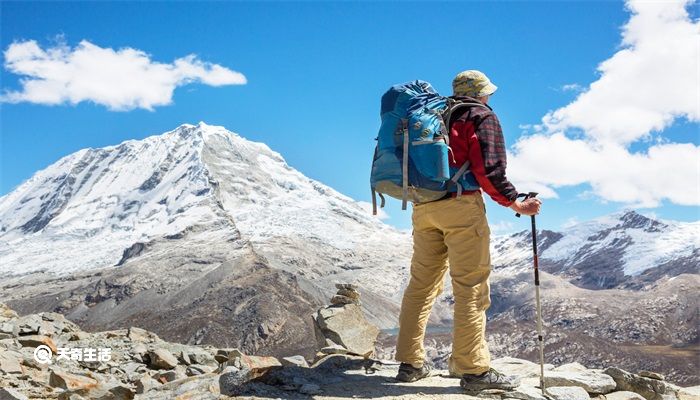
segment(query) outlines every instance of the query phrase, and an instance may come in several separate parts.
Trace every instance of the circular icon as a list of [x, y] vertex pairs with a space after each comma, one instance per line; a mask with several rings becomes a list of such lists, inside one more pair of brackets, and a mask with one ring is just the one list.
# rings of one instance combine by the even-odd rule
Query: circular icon
[[44, 345], [39, 345], [34, 351], [34, 359], [38, 362], [42, 364], [50, 364], [53, 355], [52, 351], [48, 346]]

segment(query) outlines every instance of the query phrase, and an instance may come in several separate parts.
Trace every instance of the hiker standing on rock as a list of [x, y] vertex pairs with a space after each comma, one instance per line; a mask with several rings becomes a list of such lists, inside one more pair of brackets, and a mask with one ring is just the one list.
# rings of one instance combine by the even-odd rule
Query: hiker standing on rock
[[395, 359], [402, 362], [396, 379], [409, 382], [429, 376], [429, 368], [425, 362], [424, 336], [430, 312], [436, 298], [443, 291], [443, 278], [449, 266], [454, 296], [454, 324], [452, 353], [449, 360], [449, 373], [461, 378], [460, 385], [469, 392], [487, 389], [512, 389], [519, 385], [517, 378], [506, 376], [490, 368], [490, 355], [485, 336], [486, 310], [490, 305], [489, 278], [491, 266], [489, 247], [490, 233], [481, 191], [485, 191], [497, 203], [525, 216], [539, 213], [541, 203], [536, 197], [523, 201], [516, 200], [517, 191], [506, 177], [506, 153], [504, 140], [499, 120], [487, 103], [497, 88], [483, 73], [475, 70], [460, 72], [454, 79], [452, 99], [465, 102], [480, 102], [479, 106], [461, 108], [448, 118], [449, 144], [453, 157], [450, 161], [450, 167], [459, 167], [469, 162], [470, 167], [463, 181], [468, 183], [454, 187], [440, 200], [414, 204], [412, 217], [413, 229], [413, 251], [410, 282], [404, 293], [399, 320], [400, 325]]

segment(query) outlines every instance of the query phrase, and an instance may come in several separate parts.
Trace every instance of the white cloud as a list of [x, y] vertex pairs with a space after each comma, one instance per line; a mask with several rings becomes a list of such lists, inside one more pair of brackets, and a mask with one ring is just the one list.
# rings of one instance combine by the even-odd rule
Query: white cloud
[[[513, 146], [509, 161], [509, 175], [521, 190], [540, 190], [543, 197], [556, 197], [556, 188], [588, 183], [596, 195], [604, 201], [622, 202], [637, 207], [655, 207], [665, 200], [682, 205], [700, 205], [700, 147], [692, 143], [673, 143], [664, 138], [654, 141], [648, 141], [652, 132], [663, 130], [680, 117], [695, 123], [687, 131], [687, 139], [697, 138], [700, 113], [700, 23], [691, 20], [686, 11], [687, 1], [667, 2], [653, 2], [632, 0], [626, 4], [633, 14], [622, 30], [622, 48], [599, 66], [600, 77], [571, 103], [544, 116], [542, 125], [536, 125], [534, 134], [522, 138]], [[641, 140], [646, 150], [632, 152], [629, 146]]]
[[131, 48], [114, 49], [100, 47], [83, 39], [74, 49], [62, 44], [43, 49], [33, 40], [12, 43], [4, 52], [4, 66], [8, 71], [21, 76], [20, 83], [22, 87], [20, 91], [6, 91], [2, 96], [2, 101], [11, 103], [28, 102], [48, 105], [73, 104], [89, 101], [106, 106], [109, 110], [122, 111], [140, 108], [151, 110], [155, 107], [170, 104], [176, 87], [196, 82], [212, 86], [246, 84], [245, 75], [222, 66], [201, 61], [194, 54], [177, 59], [172, 63], [161, 63], [151, 60], [150, 55], [140, 50]]
[[579, 92], [584, 90], [584, 89], [581, 85], [574, 83], [572, 84], [567, 84], [563, 85], [561, 89], [564, 91], [570, 91]]
[[547, 114], [543, 120], [550, 130], [563, 130], [574, 127], [584, 129], [588, 135], [597, 140], [628, 144], [646, 136], [652, 131], [659, 131], [667, 127], [678, 117], [685, 117], [692, 121], [700, 121], [700, 77], [698, 70], [700, 55], [700, 24], [691, 20], [686, 10], [687, 1], [635, 1], [626, 3], [633, 15], [623, 29], [622, 49], [598, 66], [600, 77], [571, 104]]
[[561, 224], [561, 228], [564, 230], [572, 227], [576, 225], [580, 222], [578, 218], [574, 216], [575, 217], [571, 217], [566, 220]]
[[515, 226], [513, 222], [501, 220], [494, 223], [490, 223], [489, 226], [492, 233], [498, 235], [503, 235], [513, 233], [515, 230]]

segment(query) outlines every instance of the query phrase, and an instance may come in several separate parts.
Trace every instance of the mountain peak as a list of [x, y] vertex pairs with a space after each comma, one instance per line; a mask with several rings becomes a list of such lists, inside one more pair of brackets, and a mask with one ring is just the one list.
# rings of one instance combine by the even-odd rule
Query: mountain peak
[[620, 224], [615, 228], [628, 229], [642, 229], [647, 232], [661, 232], [663, 229], [668, 227], [668, 225], [639, 213], [634, 210], [625, 210], [619, 218]]

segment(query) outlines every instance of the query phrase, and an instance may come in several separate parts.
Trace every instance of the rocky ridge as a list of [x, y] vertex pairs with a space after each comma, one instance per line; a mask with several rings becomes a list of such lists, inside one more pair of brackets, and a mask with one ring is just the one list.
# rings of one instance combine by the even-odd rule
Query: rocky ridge
[[[135, 327], [88, 334], [59, 313], [32, 314], [21, 316], [0, 302], [0, 399], [55, 399], [70, 400], [93, 399], [216, 399], [231, 398], [338, 399], [346, 397], [452, 399], [469, 397], [459, 388], [458, 381], [443, 370], [438, 370], [429, 377], [414, 383], [400, 383], [393, 379], [398, 369], [397, 362], [373, 357], [373, 352], [358, 357], [342, 345], [322, 348], [312, 361], [299, 356], [281, 358], [248, 355], [235, 348], [178, 344], [164, 341], [154, 333]], [[601, 400], [700, 400], [700, 387], [682, 388], [664, 380], [663, 375], [650, 371], [640, 371], [635, 374], [613, 367], [591, 370], [576, 362], [557, 366], [546, 364], [545, 382], [548, 398], [536, 387], [539, 381], [539, 365], [525, 360], [505, 357], [495, 360], [492, 366], [505, 373], [519, 376], [523, 383], [513, 391], [488, 390], [475, 394], [476, 398], [535, 400], [587, 400], [593, 398]], [[336, 333], [346, 336], [365, 336], [367, 332], [377, 332], [361, 315], [360, 328], [349, 322], [336, 329]], [[357, 306], [353, 303], [331, 305], [339, 308]], [[98, 349], [97, 355], [87, 349]]]

